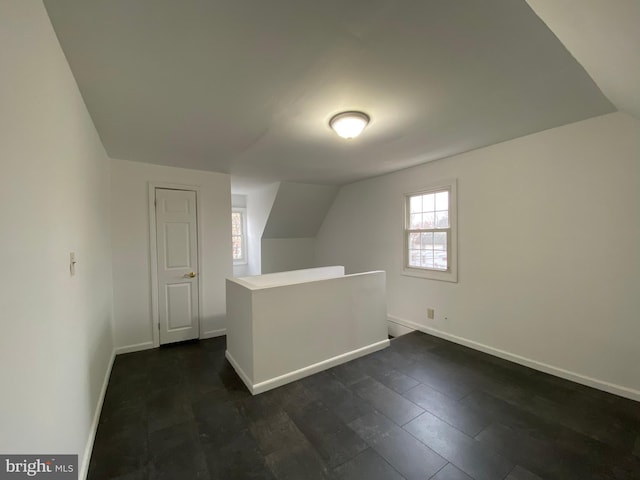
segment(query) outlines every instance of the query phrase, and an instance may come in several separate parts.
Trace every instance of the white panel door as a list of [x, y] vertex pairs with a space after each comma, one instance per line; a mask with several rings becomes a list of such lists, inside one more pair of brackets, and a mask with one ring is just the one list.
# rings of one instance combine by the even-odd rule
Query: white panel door
[[198, 257], [196, 207], [196, 193], [192, 191], [156, 188], [156, 224], [158, 283], [158, 299], [160, 344], [164, 344], [193, 339], [199, 337], [198, 280]]

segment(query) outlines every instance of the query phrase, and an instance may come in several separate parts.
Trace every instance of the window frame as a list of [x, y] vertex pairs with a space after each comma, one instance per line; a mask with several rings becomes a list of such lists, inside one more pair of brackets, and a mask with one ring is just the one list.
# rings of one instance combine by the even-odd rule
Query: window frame
[[[457, 190], [457, 179], [447, 179], [403, 194], [403, 207], [404, 211], [403, 224], [403, 265], [402, 274], [408, 276], [457, 283]], [[429, 231], [448, 231], [447, 240], [447, 270], [434, 269], [413, 267], [409, 266], [409, 234], [411, 233], [410, 224], [410, 199], [415, 196], [436, 193], [448, 190], [449, 194], [449, 207], [448, 211], [449, 219], [449, 227], [445, 229], [429, 229]]]
[[[247, 236], [247, 228], [246, 207], [232, 207], [232, 213], [240, 213], [241, 217], [241, 222], [242, 234], [240, 235], [241, 239], [243, 256], [241, 259], [233, 259], [233, 250], [232, 253], [233, 266], [240, 265], [248, 265]], [[232, 233], [232, 237], [237, 236]]]

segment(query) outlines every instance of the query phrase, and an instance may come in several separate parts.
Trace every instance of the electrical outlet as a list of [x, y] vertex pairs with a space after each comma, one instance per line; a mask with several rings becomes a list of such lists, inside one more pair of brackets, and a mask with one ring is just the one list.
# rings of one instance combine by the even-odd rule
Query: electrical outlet
[[434, 319], [435, 317], [434, 309], [430, 308], [428, 308], [427, 311], [427, 315], [428, 319]]
[[70, 275], [73, 276], [75, 275], [76, 271], [76, 262], [77, 264], [76, 256], [75, 252], [71, 252], [70, 255]]

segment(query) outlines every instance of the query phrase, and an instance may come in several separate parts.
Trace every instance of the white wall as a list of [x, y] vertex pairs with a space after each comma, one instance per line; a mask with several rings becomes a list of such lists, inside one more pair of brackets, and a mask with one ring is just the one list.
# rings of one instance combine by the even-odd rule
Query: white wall
[[339, 188], [335, 186], [318, 185], [287, 182], [280, 182], [278, 189], [262, 233], [261, 244], [261, 274], [316, 267], [315, 250], [315, 237], [327, 213], [337, 194]]
[[[0, 264], [4, 270], [0, 282], [0, 310], [2, 329], [0, 337], [0, 453], [59, 453], [78, 454], [81, 468], [91, 447], [103, 386], [111, 365], [113, 346], [111, 327], [112, 307], [109, 213], [109, 162], [41, 2], [30, 0], [5, 0], [0, 3], [0, 210], [2, 229], [0, 237]], [[76, 275], [70, 276], [69, 253], [76, 252], [78, 261]]]
[[248, 246], [249, 260], [246, 268], [234, 267], [235, 276], [257, 275], [274, 272], [315, 267], [317, 265], [315, 257], [315, 236], [324, 218], [338, 191], [338, 187], [288, 182], [279, 182], [247, 191], [246, 199], [248, 231]]
[[261, 248], [262, 270], [262, 274], [292, 270], [311, 268], [316, 266], [315, 257], [315, 238], [285, 238], [279, 239], [263, 238]]
[[232, 199], [232, 207], [242, 208], [246, 208], [247, 200], [246, 195], [242, 194], [233, 194], [231, 195]]
[[275, 183], [265, 187], [254, 190], [247, 195], [247, 208], [248, 252], [249, 255], [247, 275], [258, 275], [262, 273], [262, 253], [261, 249], [262, 235], [268, 218], [278, 191], [280, 183]]
[[326, 215], [338, 192], [339, 187], [333, 186], [286, 182], [280, 182], [269, 216], [262, 235], [263, 238], [311, 238], [315, 237]]
[[[349, 273], [377, 269], [387, 270], [388, 310], [392, 319], [457, 337], [457, 341], [468, 341], [522, 357], [546, 365], [536, 365], [566, 376], [579, 375], [581, 381], [640, 400], [640, 321], [640, 122], [624, 114], [614, 113], [528, 136], [381, 177], [343, 186], [316, 239], [319, 264], [344, 264]], [[401, 276], [403, 257], [403, 194], [440, 179], [458, 178], [459, 278], [458, 284]], [[427, 307], [435, 308], [436, 321], [426, 320]]]
[[225, 278], [232, 276], [231, 224], [231, 200], [229, 176], [225, 174], [177, 168], [120, 160], [111, 160], [112, 223], [114, 304], [114, 324], [115, 342], [119, 352], [147, 348], [153, 345], [151, 297], [148, 188], [149, 181], [200, 187], [198, 204], [202, 244], [198, 246], [202, 270], [198, 273], [202, 285], [201, 338], [225, 333]]

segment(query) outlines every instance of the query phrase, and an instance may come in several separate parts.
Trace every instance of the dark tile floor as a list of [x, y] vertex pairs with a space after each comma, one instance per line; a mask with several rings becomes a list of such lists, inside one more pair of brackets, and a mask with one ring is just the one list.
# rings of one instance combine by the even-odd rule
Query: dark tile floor
[[218, 338], [116, 357], [100, 421], [89, 471], [89, 480], [116, 479], [209, 479], [232, 480], [252, 479], [415, 480], [499, 480], [640, 479], [640, 404], [519, 366], [425, 334], [415, 332], [392, 340], [390, 348], [252, 398], [224, 357], [225, 338]]

